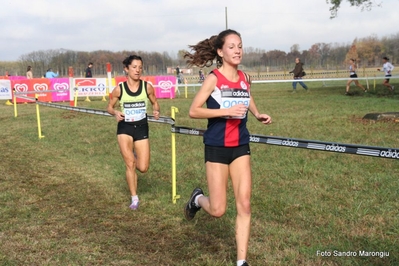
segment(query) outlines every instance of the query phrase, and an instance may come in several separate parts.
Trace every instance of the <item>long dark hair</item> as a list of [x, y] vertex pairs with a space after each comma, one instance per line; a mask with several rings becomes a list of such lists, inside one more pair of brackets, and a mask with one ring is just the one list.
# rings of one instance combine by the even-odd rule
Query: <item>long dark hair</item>
[[194, 53], [187, 52], [184, 54], [184, 58], [188, 58], [187, 63], [188, 66], [192, 66], [195, 65], [202, 68], [204, 67], [208, 67], [212, 66], [215, 58], [216, 58], [216, 64], [218, 69], [223, 63], [222, 58], [218, 55], [217, 50], [222, 48], [225, 42], [225, 38], [229, 35], [233, 34], [239, 36], [241, 39], [241, 35], [235, 30], [228, 29], [221, 32], [217, 35], [213, 35], [208, 39], [203, 40], [199, 42], [195, 45], [189, 45], [189, 47]]

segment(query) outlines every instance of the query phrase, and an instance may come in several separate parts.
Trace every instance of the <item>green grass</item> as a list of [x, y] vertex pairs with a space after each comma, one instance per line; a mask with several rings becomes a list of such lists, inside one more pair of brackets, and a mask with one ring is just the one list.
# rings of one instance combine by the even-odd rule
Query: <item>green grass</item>
[[[148, 173], [139, 175], [138, 193], [142, 203], [138, 211], [129, 210], [129, 194], [124, 176], [125, 168], [116, 141], [116, 123], [113, 118], [86, 114], [40, 106], [42, 132], [45, 138], [38, 140], [35, 104], [18, 104], [18, 117], [14, 117], [13, 108], [0, 101], [0, 116], [0, 265], [235, 265], [234, 227], [235, 219], [234, 198], [230, 187], [227, 214], [220, 219], [213, 218], [201, 211], [191, 223], [184, 220], [182, 209], [194, 186], [206, 187], [202, 137], [176, 135], [177, 169], [177, 193], [183, 197], [172, 204], [171, 184], [170, 125], [150, 123], [151, 153], [151, 165]], [[398, 265], [399, 171], [398, 162], [394, 160], [251, 143], [253, 176], [252, 227], [248, 258], [250, 265]], [[371, 121], [361, 119], [366, 113], [398, 111], [399, 94], [392, 95], [380, 85], [365, 95], [352, 86], [353, 97], [344, 96], [344, 83], [329, 88], [315, 82], [308, 84], [312, 92], [306, 93], [299, 86], [297, 94], [291, 94], [291, 84], [254, 84], [253, 93], [259, 110], [272, 116], [273, 124], [264, 127], [250, 115], [248, 126], [252, 134], [268, 135], [396, 148], [398, 124], [395, 120]], [[190, 93], [189, 98], [159, 99], [163, 115], [170, 116], [170, 106], [179, 107], [175, 125], [205, 129], [207, 121], [190, 119], [187, 113], [194, 93]], [[390, 252], [386, 257], [361, 257], [317, 256], [317, 251], [343, 252], [364, 250]], [[107, 103], [97, 100], [90, 102], [79, 101], [77, 105], [104, 110]]]

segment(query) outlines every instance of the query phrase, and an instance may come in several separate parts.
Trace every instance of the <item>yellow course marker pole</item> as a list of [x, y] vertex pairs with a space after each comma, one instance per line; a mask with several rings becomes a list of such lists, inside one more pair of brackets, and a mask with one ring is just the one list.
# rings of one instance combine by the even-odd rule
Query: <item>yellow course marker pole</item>
[[38, 133], [39, 139], [44, 138], [44, 137], [41, 132], [41, 124], [40, 117], [39, 104], [37, 103], [38, 99], [38, 94], [35, 94], [36, 106], [37, 117], [38, 127]]
[[17, 117], [17, 105], [15, 92], [16, 92], [15, 88], [13, 89], [14, 95], [13, 94], [14, 108], [14, 117]]
[[78, 93], [78, 88], [75, 87], [74, 90], [75, 90], [74, 95], [74, 107], [77, 107], [77, 103]]
[[374, 91], [376, 87], [376, 75], [374, 73], [374, 89], [373, 87]]
[[[180, 195], [177, 195], [176, 188], [176, 149], [175, 138], [175, 134], [173, 131], [171, 134], [171, 139], [172, 159], [172, 201], [175, 205], [176, 204], [176, 200], [180, 198]], [[171, 116], [174, 120], [175, 118], [175, 113], [177, 113], [179, 108], [171, 106]]]

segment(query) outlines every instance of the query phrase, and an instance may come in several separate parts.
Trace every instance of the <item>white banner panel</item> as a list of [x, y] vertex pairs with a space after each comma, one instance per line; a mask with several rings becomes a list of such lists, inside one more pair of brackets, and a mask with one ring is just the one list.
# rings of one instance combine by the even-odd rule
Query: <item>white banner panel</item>
[[0, 80], [0, 100], [11, 100], [12, 98], [11, 81], [9, 80]]
[[106, 96], [106, 89], [107, 85], [106, 82], [106, 78], [74, 78], [73, 83], [71, 87], [74, 87], [78, 89], [78, 97], [89, 96]]

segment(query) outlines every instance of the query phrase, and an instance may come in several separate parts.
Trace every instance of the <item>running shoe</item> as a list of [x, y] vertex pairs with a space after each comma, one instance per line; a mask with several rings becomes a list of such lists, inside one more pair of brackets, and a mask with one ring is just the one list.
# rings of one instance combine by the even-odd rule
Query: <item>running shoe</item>
[[202, 208], [201, 207], [197, 207], [195, 203], [195, 200], [196, 196], [201, 195], [203, 195], [203, 192], [201, 188], [195, 188], [192, 193], [189, 200], [186, 205], [184, 211], [185, 218], [189, 221], [193, 219], [198, 211]]
[[392, 90], [393, 92], [394, 90], [394, 86], [391, 86]]
[[133, 210], [137, 210], [139, 206], [139, 201], [140, 200], [137, 199], [133, 200], [133, 201], [129, 207], [129, 208]]

